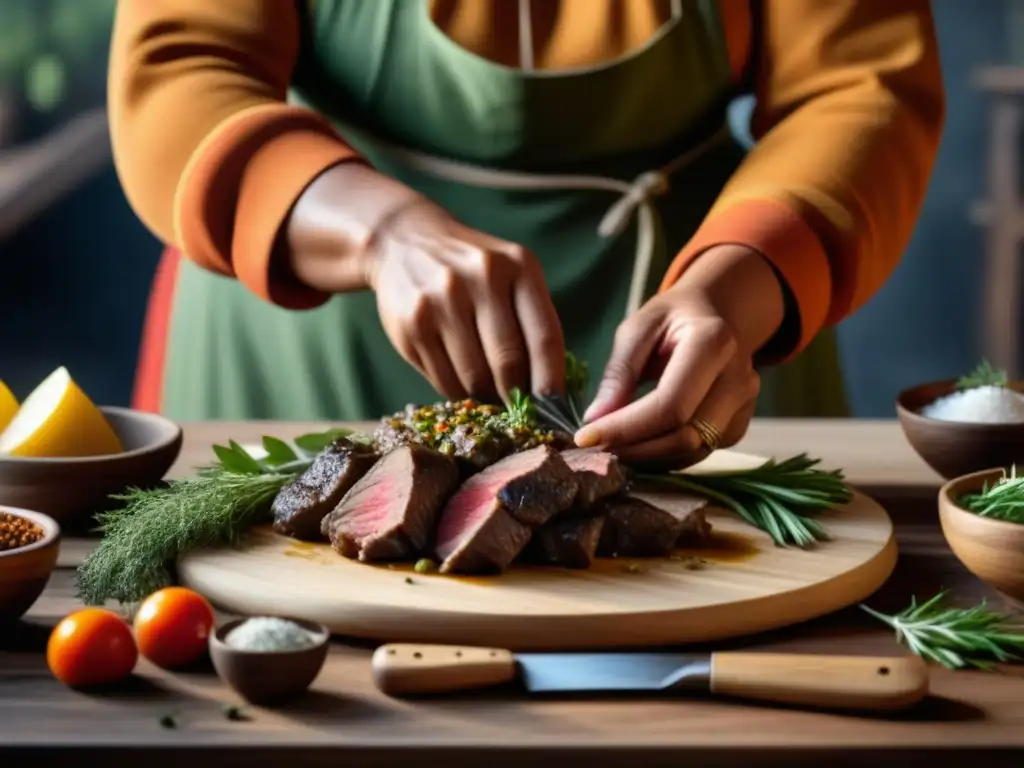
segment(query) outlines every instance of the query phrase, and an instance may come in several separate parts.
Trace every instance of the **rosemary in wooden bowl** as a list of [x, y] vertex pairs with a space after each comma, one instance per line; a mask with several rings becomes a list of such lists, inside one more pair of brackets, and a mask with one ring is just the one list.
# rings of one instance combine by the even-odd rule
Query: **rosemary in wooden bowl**
[[1004, 471], [1002, 476], [992, 484], [985, 482], [980, 490], [960, 494], [956, 500], [961, 507], [980, 516], [1015, 523], [1024, 523], [1024, 476], [1017, 476], [1015, 464], [1008, 473]]

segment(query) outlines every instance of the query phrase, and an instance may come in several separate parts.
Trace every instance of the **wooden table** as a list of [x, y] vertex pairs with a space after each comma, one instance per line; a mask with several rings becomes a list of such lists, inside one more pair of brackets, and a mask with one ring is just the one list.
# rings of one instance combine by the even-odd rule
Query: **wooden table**
[[[126, 766], [133, 757], [148, 768], [186, 761], [190, 768], [265, 765], [382, 766], [442, 764], [446, 766], [563, 766], [573, 757], [588, 766], [803, 765], [897, 765], [911, 758], [934, 759], [940, 752], [948, 764], [1021, 765], [1024, 752], [1024, 680], [1021, 675], [934, 670], [932, 696], [916, 711], [890, 720], [705, 701], [529, 701], [524, 697], [490, 695], [415, 702], [391, 701], [372, 688], [368, 663], [370, 648], [336, 642], [321, 676], [305, 698], [277, 711], [246, 708], [251, 720], [235, 723], [222, 716], [222, 706], [238, 702], [210, 672], [171, 676], [142, 663], [138, 684], [116, 694], [90, 696], [65, 689], [49, 676], [42, 653], [50, 626], [77, 605], [73, 592], [73, 568], [90, 546], [86, 541], [67, 540], [59, 571], [15, 635], [0, 639], [0, 765], [80, 765], [84, 756]], [[886, 505], [895, 521], [902, 556], [895, 575], [869, 603], [883, 611], [900, 610], [914, 593], [925, 598], [948, 586], [965, 602], [993, 596], [952, 558], [937, 526], [934, 507], [938, 478], [910, 451], [894, 421], [760, 421], [740, 447], [745, 451], [782, 456], [807, 451], [845, 469], [851, 481]], [[733, 644], [781, 651], [890, 654], [899, 651], [892, 634], [855, 607], [818, 621]], [[290, 437], [320, 425], [190, 424], [176, 475], [208, 459], [210, 442], [234, 438], [245, 443], [266, 434]], [[167, 730], [158, 722], [164, 713], [176, 714], [178, 729]]]

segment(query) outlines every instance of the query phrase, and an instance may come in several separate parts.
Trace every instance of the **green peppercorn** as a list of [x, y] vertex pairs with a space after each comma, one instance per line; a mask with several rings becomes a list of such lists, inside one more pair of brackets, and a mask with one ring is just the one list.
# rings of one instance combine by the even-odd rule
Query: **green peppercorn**
[[437, 564], [432, 560], [428, 558], [424, 558], [417, 561], [414, 566], [414, 571], [421, 574], [432, 572], [437, 569]]

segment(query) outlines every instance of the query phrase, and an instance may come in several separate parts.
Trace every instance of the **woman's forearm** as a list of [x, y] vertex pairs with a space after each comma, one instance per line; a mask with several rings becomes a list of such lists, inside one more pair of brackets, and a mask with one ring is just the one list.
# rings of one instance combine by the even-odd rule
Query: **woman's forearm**
[[380, 173], [360, 160], [351, 160], [330, 168], [313, 181], [296, 202], [283, 230], [281, 260], [296, 280], [315, 290], [336, 293], [364, 290], [370, 287], [369, 253], [374, 233], [397, 211], [420, 200], [421, 196], [409, 187]]

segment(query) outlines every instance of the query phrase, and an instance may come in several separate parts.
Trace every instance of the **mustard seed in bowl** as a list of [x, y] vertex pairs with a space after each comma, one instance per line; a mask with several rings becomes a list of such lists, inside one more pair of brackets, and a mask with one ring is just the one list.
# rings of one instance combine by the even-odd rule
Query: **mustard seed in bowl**
[[28, 546], [44, 538], [44, 530], [36, 523], [23, 517], [7, 512], [0, 512], [0, 552], [12, 550]]

